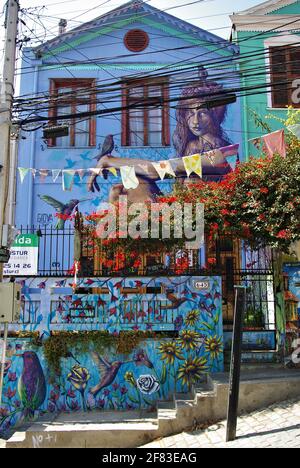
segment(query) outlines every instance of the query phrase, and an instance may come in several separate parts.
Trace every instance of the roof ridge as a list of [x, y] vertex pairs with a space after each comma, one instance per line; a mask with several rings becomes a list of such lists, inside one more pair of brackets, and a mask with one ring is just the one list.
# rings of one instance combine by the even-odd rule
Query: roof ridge
[[235, 13], [233, 14], [237, 15], [256, 14], [268, 15], [266, 14], [270, 13], [280, 10], [280, 9], [290, 5], [299, 1], [300, 0], [268, 0], [264, 2], [245, 10]]
[[41, 51], [46, 48], [48, 48], [61, 42], [72, 38], [85, 32], [91, 32], [102, 24], [105, 25], [105, 22], [111, 18], [117, 20], [117, 17], [123, 15], [128, 10], [136, 6], [138, 14], [146, 13], [156, 15], [163, 19], [168, 23], [174, 23], [187, 33], [199, 34], [203, 34], [207, 36], [205, 39], [213, 44], [216, 42], [230, 45], [230, 49], [234, 48], [232, 43], [226, 39], [220, 37], [215, 34], [198, 27], [188, 22], [155, 7], [142, 0], [130, 0], [130, 1], [100, 16], [81, 25], [71, 29], [65, 33], [57, 36], [34, 48], [35, 51]]

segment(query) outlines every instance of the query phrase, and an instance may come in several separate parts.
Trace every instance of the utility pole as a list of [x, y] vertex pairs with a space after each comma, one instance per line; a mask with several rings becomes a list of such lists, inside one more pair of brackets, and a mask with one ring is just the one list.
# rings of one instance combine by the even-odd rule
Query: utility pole
[[[16, 44], [18, 28], [19, 0], [8, 0], [6, 4], [5, 33], [4, 56], [1, 87], [0, 104], [0, 250], [2, 246], [3, 228], [5, 221], [6, 207], [9, 193], [10, 157], [10, 138], [12, 123], [12, 110], [14, 91], [15, 65], [16, 55]], [[1, 364], [0, 373], [0, 402], [1, 404], [6, 352], [6, 346], [8, 331], [8, 323], [4, 322], [4, 335]], [[0, 284], [3, 279], [3, 263], [0, 262]]]
[[[15, 63], [16, 55], [16, 45], [18, 26], [19, 0], [8, 0], [6, 6], [5, 34], [4, 55], [1, 89], [0, 106], [0, 169], [0, 248], [2, 245], [2, 232], [5, 221], [5, 214], [9, 188], [10, 156], [10, 137], [12, 122], [12, 108], [14, 92]], [[2, 281], [3, 270], [3, 266], [0, 262], [0, 281]]]

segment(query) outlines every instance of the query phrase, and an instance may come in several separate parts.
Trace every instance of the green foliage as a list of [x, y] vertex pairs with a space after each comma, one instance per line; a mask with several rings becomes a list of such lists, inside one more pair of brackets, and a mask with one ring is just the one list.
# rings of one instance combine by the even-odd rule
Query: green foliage
[[247, 309], [247, 314], [244, 321], [244, 326], [248, 328], [262, 328], [262, 330], [265, 326], [265, 320], [264, 315], [261, 309], [257, 309], [253, 307], [251, 307]]
[[71, 352], [74, 357], [78, 355], [94, 351], [100, 354], [108, 353], [128, 355], [139, 346], [142, 341], [146, 339], [167, 336], [162, 332], [156, 333], [149, 331], [122, 331], [118, 334], [114, 335], [106, 331], [76, 331], [72, 332], [64, 331], [52, 332], [49, 338], [42, 342], [44, 355], [53, 378], [61, 373], [61, 359], [71, 357]]
[[250, 108], [247, 108], [247, 110], [250, 116], [252, 117], [257, 128], [259, 128], [264, 132], [269, 133], [271, 132], [271, 128], [256, 111]]
[[300, 240], [300, 151], [299, 140], [289, 145], [286, 159], [277, 154], [270, 159], [263, 155], [260, 159], [252, 158], [247, 162], [240, 164], [233, 173], [229, 174], [219, 183], [203, 182], [186, 186], [175, 186], [175, 196], [182, 202], [202, 202], [205, 206], [205, 228], [210, 237], [221, 234], [248, 240], [254, 247], [264, 244], [287, 253], [291, 243]]

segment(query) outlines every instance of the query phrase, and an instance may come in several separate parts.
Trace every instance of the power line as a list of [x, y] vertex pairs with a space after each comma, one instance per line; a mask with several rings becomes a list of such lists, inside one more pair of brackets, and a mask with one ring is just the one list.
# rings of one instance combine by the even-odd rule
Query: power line
[[[119, 7], [115, 10], [110, 11], [99, 17], [83, 24], [87, 25], [83, 29], [81, 26], [73, 29], [63, 34], [64, 38], [77, 32], [81, 34], [82, 33], [94, 29], [100, 26], [92, 23], [100, 20], [105, 18], [105, 16], [109, 16], [112, 13], [117, 10], [120, 12], [128, 8], [129, 4], [127, 2], [123, 7]], [[163, 13], [167, 11], [175, 8], [179, 8], [187, 5], [190, 3], [185, 3], [174, 7], [170, 7], [163, 10], [154, 9], [161, 13]], [[153, 12], [146, 12], [144, 13], [139, 13], [137, 17], [138, 19], [153, 15]], [[201, 3], [208, 2], [214, 0], [197, 0], [191, 3]], [[194, 26], [195, 30], [194, 33], [190, 31], [191, 34], [197, 34], [197, 26], [189, 24], [190, 28]], [[115, 23], [115, 20], [110, 22], [108, 20], [105, 24], [105, 27]], [[126, 14], [125, 13], [121, 16], [127, 16], [131, 17], [133, 12]], [[215, 36], [216, 39], [221, 39], [217, 37], [219, 36]], [[51, 40], [47, 42], [53, 42], [52, 38]], [[116, 28], [118, 29], [122, 28], [122, 25], [120, 28]], [[178, 20], [178, 18], [174, 17], [175, 18]], [[225, 42], [225, 39], [222, 40]]]
[[[269, 57], [269, 51], [264, 50], [263, 52], [249, 54], [249, 53], [242, 55], [244, 56], [237, 56], [230, 60], [230, 65], [234, 61], [238, 61], [241, 67], [242, 66], [249, 61], [248, 59], [254, 60], [261, 56], [261, 59]], [[120, 80], [113, 83], [111, 81], [109, 85], [99, 85], [95, 87], [94, 91], [98, 91], [104, 93], [106, 89], [108, 93], [109, 92], [115, 92], [121, 89], [122, 84], [126, 82], [125, 80]], [[186, 67], [184, 71], [176, 72], [173, 70], [159, 75], [159, 78], [164, 77], [171, 75], [172, 78], [174, 78], [179, 74], [185, 74], [191, 70], [194, 71], [196, 66], [196, 63], [191, 63], [190, 67]], [[213, 62], [214, 67], [211, 66], [211, 62], [201, 63], [201, 65], [209, 66], [209, 70], [212, 71], [218, 65], [222, 65], [227, 64], [228, 60], [221, 59]], [[83, 89], [77, 88], [76, 93], [79, 96], [86, 93], [86, 88], [81, 88]], [[247, 70], [243, 69], [240, 73], [242, 76], [246, 77], [246, 71], [253, 72], [253, 65]], [[220, 75], [220, 70], [218, 67], [218, 75], [214, 74], [210, 74], [210, 79], [217, 79]], [[71, 96], [75, 93], [72, 92], [59, 94], [58, 98], [65, 96]], [[222, 81], [227, 80], [229, 72], [227, 71], [226, 76], [221, 75]], [[255, 69], [261, 68], [259, 69], [267, 70], [267, 66], [258, 67], [255, 63]], [[154, 75], [148, 75], [147, 79], [153, 78]], [[39, 93], [39, 95], [42, 94], [45, 99], [46, 97], [46, 93]], [[230, 72], [232, 74], [237, 74], [237, 70], [233, 70], [235, 71]], [[38, 95], [32, 100], [40, 99]], [[241, 60], [241, 57], [245, 59], [243, 63]], [[180, 85], [180, 82], [176, 82], [175, 85], [177, 84]], [[21, 101], [22, 96], [17, 101]], [[291, 45], [299, 44], [300, 43], [295, 43]], [[29, 98], [27, 96], [26, 103]], [[130, 80], [131, 76], [127, 78]], [[23, 95], [28, 96], [30, 95]]]

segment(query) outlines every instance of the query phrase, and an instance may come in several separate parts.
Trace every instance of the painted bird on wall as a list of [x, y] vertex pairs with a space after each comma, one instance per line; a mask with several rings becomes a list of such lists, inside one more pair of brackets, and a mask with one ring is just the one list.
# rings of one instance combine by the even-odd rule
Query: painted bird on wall
[[107, 387], [112, 384], [116, 377], [121, 367], [126, 362], [116, 361], [111, 363], [102, 357], [96, 352], [92, 352], [92, 357], [99, 371], [101, 377], [99, 383], [90, 389], [89, 392], [95, 397], [103, 388]]
[[[110, 134], [106, 136], [102, 146], [100, 154], [95, 158], [99, 162], [101, 158], [112, 153], [115, 147], [114, 139], [114, 135]], [[104, 179], [107, 179], [108, 175], [108, 171], [107, 170], [103, 170], [103, 175]]]
[[20, 399], [24, 409], [24, 416], [34, 417], [34, 412], [40, 408], [44, 402], [46, 397], [46, 382], [43, 370], [38, 357], [36, 353], [31, 351], [26, 351], [20, 355], [23, 359], [23, 370], [20, 378], [18, 382], [18, 391]]
[[98, 162], [103, 156], [109, 155], [111, 154], [115, 147], [114, 139], [114, 135], [110, 134], [106, 136], [103, 143], [100, 154], [95, 158]]
[[71, 216], [74, 210], [81, 202], [86, 201], [87, 200], [81, 200], [73, 199], [66, 203], [61, 202], [55, 199], [50, 196], [44, 195], [38, 195], [40, 199], [55, 209], [57, 214], [58, 214], [58, 220], [55, 229], [60, 230], [64, 229], [66, 220], [67, 220], [69, 216]]

